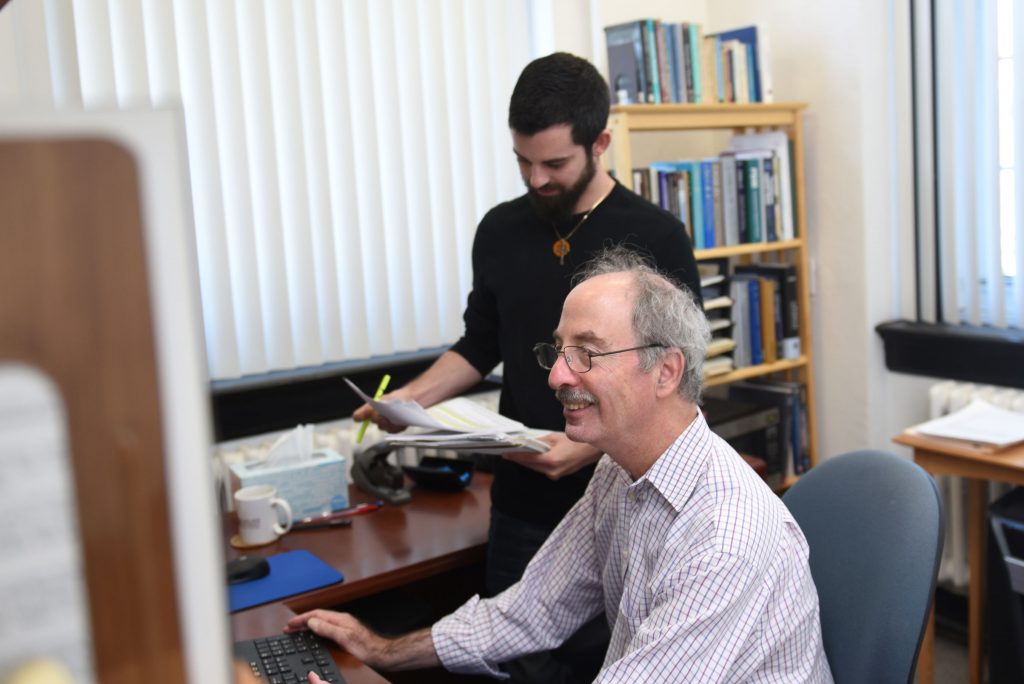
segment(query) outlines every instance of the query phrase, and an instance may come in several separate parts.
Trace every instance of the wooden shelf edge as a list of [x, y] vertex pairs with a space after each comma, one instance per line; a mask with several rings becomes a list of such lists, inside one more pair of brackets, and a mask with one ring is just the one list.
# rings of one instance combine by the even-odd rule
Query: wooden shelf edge
[[614, 125], [622, 124], [630, 131], [676, 130], [730, 128], [752, 126], [791, 126], [795, 124], [802, 110], [808, 107], [807, 103], [796, 103], [714, 104], [664, 104], [616, 105], [611, 108], [611, 115]]
[[710, 259], [760, 253], [766, 253], [799, 249], [804, 245], [801, 238], [790, 240], [759, 243], [750, 243], [694, 250], [697, 261]]
[[732, 383], [741, 380], [763, 376], [778, 372], [793, 370], [803, 368], [809, 364], [806, 356], [802, 356], [796, 359], [789, 359], [766, 364], [762, 364], [740, 368], [728, 373], [705, 377], [704, 386], [709, 387]]

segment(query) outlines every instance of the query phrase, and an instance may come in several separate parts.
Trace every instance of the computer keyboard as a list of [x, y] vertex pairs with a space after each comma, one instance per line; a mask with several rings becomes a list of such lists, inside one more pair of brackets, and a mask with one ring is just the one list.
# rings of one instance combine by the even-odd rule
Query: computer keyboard
[[239, 641], [234, 644], [235, 657], [248, 664], [254, 675], [270, 684], [288, 684], [307, 681], [307, 672], [314, 671], [327, 682], [343, 684], [345, 681], [338, 670], [328, 650], [327, 642], [311, 632], [297, 632], [263, 638]]

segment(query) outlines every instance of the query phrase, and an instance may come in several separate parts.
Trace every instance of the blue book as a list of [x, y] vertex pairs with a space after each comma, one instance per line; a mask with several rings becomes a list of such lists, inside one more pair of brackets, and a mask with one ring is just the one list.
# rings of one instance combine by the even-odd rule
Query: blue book
[[647, 70], [650, 81], [652, 98], [650, 102], [656, 104], [662, 103], [661, 89], [657, 49], [655, 23], [654, 19], [646, 19], [645, 37], [647, 53]]
[[704, 194], [700, 162], [685, 162], [690, 173], [690, 193], [692, 220], [693, 224], [692, 228], [695, 249], [703, 249], [707, 247], [705, 240], [703, 198]]
[[713, 160], [706, 159], [700, 162], [702, 193], [704, 248], [710, 248], [716, 246], [715, 233], [715, 220], [713, 186]]
[[687, 25], [690, 35], [691, 60], [693, 71], [694, 102], [702, 102], [701, 70], [699, 54], [699, 46], [701, 38], [698, 25], [692, 23]]
[[755, 277], [749, 280], [749, 299], [751, 350], [751, 361], [752, 365], [756, 365], [764, 363], [763, 345], [761, 333], [760, 288], [760, 280]]
[[734, 283], [740, 283], [746, 286], [748, 296], [747, 311], [747, 324], [749, 328], [747, 333], [750, 344], [750, 365], [757, 365], [764, 362], [763, 347], [761, 332], [760, 297], [760, 281], [757, 275], [745, 273], [735, 273], [732, 278]]
[[767, 66], [759, 64], [758, 37], [756, 26], [746, 26], [727, 31], [723, 31], [715, 34], [721, 41], [737, 39], [747, 47], [749, 86], [750, 86], [751, 102], [763, 102], [762, 76], [761, 71]]

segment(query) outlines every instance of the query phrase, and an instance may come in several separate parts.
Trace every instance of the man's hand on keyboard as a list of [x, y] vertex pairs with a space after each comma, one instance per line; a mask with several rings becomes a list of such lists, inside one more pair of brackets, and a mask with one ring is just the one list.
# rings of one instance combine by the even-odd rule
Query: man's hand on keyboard
[[[435, 652], [429, 627], [395, 639], [385, 638], [373, 632], [349, 614], [325, 610], [313, 610], [291, 618], [285, 626], [285, 632], [294, 632], [306, 629], [322, 637], [333, 641], [364, 663], [372, 667], [389, 670], [404, 670], [438, 666], [440, 662]], [[309, 682], [321, 681], [310, 676]]]

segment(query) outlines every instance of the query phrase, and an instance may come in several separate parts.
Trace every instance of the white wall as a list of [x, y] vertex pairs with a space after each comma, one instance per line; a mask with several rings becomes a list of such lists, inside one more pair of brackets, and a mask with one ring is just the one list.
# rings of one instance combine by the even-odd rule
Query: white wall
[[[906, 54], [906, 3], [852, 0], [809, 3], [804, 0], [729, 0], [680, 2], [592, 0], [589, 10], [600, 26], [646, 17], [701, 22], [709, 32], [757, 22], [769, 34], [773, 82], [777, 101], [806, 101], [810, 105], [805, 115], [805, 156], [812, 267], [812, 310], [820, 454], [826, 457], [854, 449], [871, 447], [898, 450], [889, 439], [908, 425], [926, 418], [925, 393], [930, 380], [894, 374], [885, 369], [881, 341], [873, 327], [884, 320], [913, 316], [913, 293], [909, 286], [911, 219], [909, 171], [909, 91]], [[573, 29], [567, 26], [556, 30], [556, 47], [569, 44]], [[602, 65], [604, 56], [587, 55]]]

